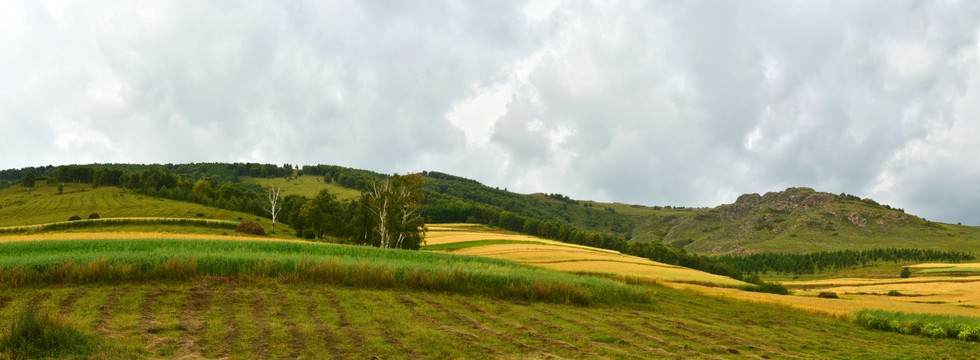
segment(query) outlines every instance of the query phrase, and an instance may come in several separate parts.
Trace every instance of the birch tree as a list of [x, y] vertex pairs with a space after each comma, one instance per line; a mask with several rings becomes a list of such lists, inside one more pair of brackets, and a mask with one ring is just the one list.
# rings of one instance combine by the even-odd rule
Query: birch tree
[[274, 232], [274, 228], [277, 220], [277, 217], [282, 206], [280, 202], [279, 202], [281, 187], [276, 186], [272, 186], [269, 191], [267, 195], [267, 201], [262, 203], [262, 208], [271, 215], [272, 223], [271, 232]]
[[425, 179], [419, 174], [410, 174], [405, 176], [396, 175], [389, 180], [382, 180], [373, 184], [365, 196], [366, 205], [373, 217], [373, 232], [376, 236], [378, 247], [389, 248], [418, 249], [424, 241], [424, 223], [421, 212], [421, 206], [425, 196], [420, 189]]

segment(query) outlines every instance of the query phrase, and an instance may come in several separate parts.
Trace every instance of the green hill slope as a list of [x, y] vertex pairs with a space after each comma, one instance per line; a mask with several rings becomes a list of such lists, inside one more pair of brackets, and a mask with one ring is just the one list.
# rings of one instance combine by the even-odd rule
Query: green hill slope
[[[84, 219], [94, 212], [102, 218], [143, 217], [215, 219], [232, 221], [251, 220], [259, 222], [264, 228], [269, 229], [272, 221], [258, 216], [196, 204], [133, 193], [129, 190], [116, 187], [103, 187], [92, 189], [91, 184], [65, 183], [61, 194], [58, 193], [58, 186], [39, 182], [30, 191], [19, 185], [0, 190], [0, 227], [32, 225], [67, 221], [72, 215], [77, 215]], [[290, 234], [292, 230], [285, 226], [276, 230], [281, 235]], [[183, 232], [189, 230], [172, 227], [164, 230]], [[214, 232], [215, 230], [195, 229], [191, 232]], [[136, 231], [141, 229], [127, 227], [127, 231]], [[159, 227], [147, 230], [160, 231]], [[96, 228], [86, 228], [87, 232]]]
[[784, 191], [768, 193], [764, 195], [748, 194], [740, 196], [736, 202], [709, 209], [700, 209], [686, 216], [679, 217], [655, 215], [647, 216], [634, 231], [640, 239], [669, 243], [695, 252], [710, 253], [800, 252], [871, 249], [889, 247], [971, 251], [980, 246], [980, 228], [932, 222], [877, 203], [871, 200], [819, 192], [806, 188], [791, 188]]

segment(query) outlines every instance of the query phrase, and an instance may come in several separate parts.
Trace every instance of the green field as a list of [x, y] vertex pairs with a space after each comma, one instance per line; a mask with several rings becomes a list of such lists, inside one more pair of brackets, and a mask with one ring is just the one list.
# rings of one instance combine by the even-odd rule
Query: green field
[[[134, 259], [147, 259], [139, 264], [150, 267], [155, 260], [197, 257], [196, 273], [171, 261], [164, 273], [185, 275], [131, 280], [123, 277], [83, 278], [59, 282], [57, 276], [28, 284], [0, 287], [0, 323], [7, 323], [28, 304], [34, 304], [41, 312], [55, 315], [67, 324], [99, 339], [98, 352], [104, 358], [224, 358], [247, 359], [286, 358], [539, 358], [862, 358], [967, 358], [976, 353], [975, 344], [952, 340], [930, 339], [864, 329], [852, 322], [788, 309], [716, 298], [658, 286], [630, 287], [649, 294], [646, 301], [605, 301], [581, 306], [510, 296], [493, 290], [460, 295], [460, 291], [412, 285], [370, 286], [357, 282], [325, 283], [316, 279], [294, 279], [282, 264], [315, 261], [357, 264], [369, 260], [367, 267], [414, 268], [495, 274], [519, 282], [524, 277], [574, 283], [592, 289], [607, 282], [592, 278], [534, 269], [504, 261], [450, 255], [283, 241], [208, 241], [46, 240], [0, 244], [0, 261], [6, 269], [14, 267], [55, 275], [81, 272], [57, 265], [70, 258], [77, 264], [104, 258], [111, 265], [131, 265]], [[242, 263], [237, 275], [214, 270], [233, 268]], [[365, 271], [373, 276], [385, 273]]]
[[262, 178], [240, 177], [240, 181], [244, 183], [253, 183], [258, 184], [264, 188], [272, 186], [278, 186], [282, 188], [282, 195], [300, 195], [309, 198], [313, 198], [321, 191], [326, 189], [331, 193], [336, 196], [337, 200], [344, 201], [358, 199], [362, 193], [358, 190], [350, 189], [334, 183], [325, 183], [323, 177], [319, 176], [294, 176], [289, 178]]
[[[226, 220], [233, 221], [251, 220], [260, 223], [267, 231], [271, 226], [271, 220], [255, 215], [215, 208], [197, 204], [132, 193], [128, 190], [115, 187], [101, 187], [93, 190], [91, 184], [77, 184], [65, 183], [62, 195], [57, 193], [58, 186], [38, 182], [36, 187], [29, 192], [23, 186], [14, 186], [0, 191], [0, 227], [20, 226], [62, 222], [67, 221], [73, 214], [85, 219], [94, 211], [102, 218], [184, 218]], [[154, 225], [145, 226], [129, 226], [124, 231], [140, 230], [154, 232], [160, 231], [185, 232], [220, 233], [224, 230], [190, 228], [178, 226]], [[277, 227], [277, 236], [295, 235], [294, 231], [287, 225], [279, 223]], [[115, 228], [87, 228], [86, 231], [115, 231]]]

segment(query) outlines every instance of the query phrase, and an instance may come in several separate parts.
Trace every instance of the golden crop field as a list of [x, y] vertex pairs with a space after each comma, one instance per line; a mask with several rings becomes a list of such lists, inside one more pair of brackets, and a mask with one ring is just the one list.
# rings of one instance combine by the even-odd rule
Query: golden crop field
[[[729, 286], [737, 286], [746, 284], [730, 278], [682, 267], [655, 262], [644, 258], [622, 254], [616, 251], [570, 244], [524, 235], [502, 233], [498, 231], [488, 232], [463, 225], [449, 224], [428, 227], [427, 245], [438, 245], [485, 240], [491, 240], [503, 242], [480, 246], [468, 247], [450, 251], [455, 254], [489, 257], [514, 261], [539, 267], [574, 273], [593, 273], [649, 279], [657, 281], [690, 282]], [[514, 241], [513, 245], [506, 242]]]
[[253, 236], [243, 235], [239, 233], [232, 235], [224, 235], [189, 233], [153, 232], [69, 232], [65, 233], [45, 233], [21, 235], [10, 235], [0, 236], [0, 242], [47, 240], [91, 240], [114, 239], [160, 239], [227, 240], [262, 240], [296, 242], [308, 242], [301, 240], [296, 240], [268, 237]]
[[[839, 293], [840, 299], [829, 299], [816, 297], [817, 292], [802, 291], [795, 294], [807, 294], [815, 296], [787, 295], [781, 295], [742, 291], [735, 289], [712, 287], [690, 284], [677, 284], [667, 283], [668, 286], [681, 289], [690, 289], [701, 293], [766, 304], [785, 306], [811, 312], [828, 314], [840, 317], [844, 317], [853, 312], [864, 309], [870, 309], [909, 313], [980, 317], [980, 308], [964, 306], [968, 304], [950, 303], [939, 304], [931, 303], [918, 303], [901, 300], [902, 296], [873, 295], [846, 295]], [[831, 289], [824, 289], [821, 291], [834, 291]]]

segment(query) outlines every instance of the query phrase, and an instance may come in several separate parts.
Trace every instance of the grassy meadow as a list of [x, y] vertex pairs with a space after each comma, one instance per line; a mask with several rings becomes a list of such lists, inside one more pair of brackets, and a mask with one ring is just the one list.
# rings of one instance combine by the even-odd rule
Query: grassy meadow
[[[201, 233], [210, 234], [233, 233], [234, 228], [199, 226], [192, 224], [169, 224], [167, 219], [223, 220], [236, 223], [245, 220], [256, 221], [266, 229], [271, 228], [271, 220], [259, 216], [191, 203], [138, 194], [116, 187], [102, 187], [93, 189], [91, 184], [79, 184], [65, 183], [62, 195], [57, 193], [58, 186], [40, 182], [29, 192], [22, 185], [0, 190], [0, 235], [11, 232], [2, 228], [64, 223], [74, 214], [86, 220], [93, 211], [104, 219], [100, 226], [67, 227], [58, 231], [131, 231]], [[107, 223], [103, 221], [114, 218], [159, 219], [148, 223]], [[287, 224], [277, 224], [277, 236], [286, 236], [295, 233]]]
[[359, 198], [361, 193], [360, 191], [344, 187], [338, 184], [325, 182], [322, 176], [305, 176], [294, 176], [287, 178], [262, 178], [240, 177], [240, 181], [244, 183], [253, 183], [258, 184], [264, 188], [272, 186], [278, 186], [282, 188], [282, 195], [300, 195], [309, 198], [313, 198], [322, 190], [327, 189], [341, 201], [353, 200]]
[[869, 358], [890, 359], [913, 358], [969, 358], [975, 354], [975, 344], [945, 339], [931, 339], [863, 329], [857, 324], [787, 309], [703, 296], [690, 292], [657, 287], [651, 303], [578, 306], [554, 303], [505, 300], [478, 295], [464, 296], [407, 290], [379, 290], [268, 280], [243, 281], [221, 277], [203, 277], [185, 281], [145, 281], [136, 283], [39, 286], [0, 289], [0, 323], [6, 323], [29, 304], [62, 320], [66, 325], [99, 339], [95, 357], [106, 359], [149, 358], [219, 358], [242, 359], [291, 358], [601, 358], [620, 359], [657, 358]]

